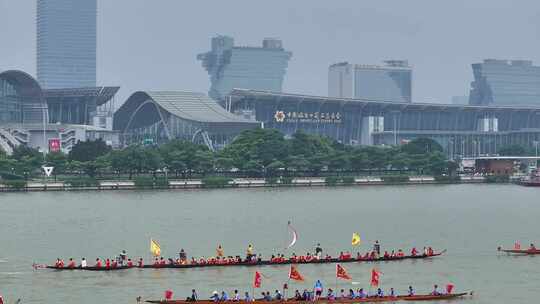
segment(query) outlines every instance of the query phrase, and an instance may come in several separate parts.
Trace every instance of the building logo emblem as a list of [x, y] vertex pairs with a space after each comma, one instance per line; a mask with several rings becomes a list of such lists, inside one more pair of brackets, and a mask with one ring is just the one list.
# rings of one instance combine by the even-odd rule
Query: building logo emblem
[[274, 117], [277, 123], [278, 122], [284, 122], [286, 116], [284, 112], [282, 111], [276, 111], [275, 115], [274, 116]]

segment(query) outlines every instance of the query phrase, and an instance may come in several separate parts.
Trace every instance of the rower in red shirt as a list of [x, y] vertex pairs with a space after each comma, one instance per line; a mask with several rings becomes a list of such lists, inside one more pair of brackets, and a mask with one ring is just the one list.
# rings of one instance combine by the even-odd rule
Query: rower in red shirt
[[108, 268], [112, 267], [111, 266], [111, 264], [110, 259], [106, 259], [105, 263], [105, 267]]
[[417, 249], [415, 248], [417, 247], [413, 247], [413, 248], [411, 252], [411, 256], [416, 256], [418, 253]]
[[131, 259], [128, 259], [127, 264], [128, 267], [133, 267], [133, 263]]
[[117, 268], [118, 264], [116, 260], [113, 260], [111, 264], [112, 269], [113, 268]]
[[390, 256], [388, 252], [389, 251], [385, 251], [383, 257], [385, 258], [389, 258]]
[[63, 266], [60, 258], [57, 258], [56, 262], [55, 263], [55, 267], [58, 268], [63, 268]]
[[102, 263], [100, 259], [98, 258], [97, 257], [95, 266], [96, 268], [100, 268], [102, 267]]
[[69, 259], [68, 268], [70, 268], [72, 269], [76, 267], [76, 264], [74, 260], [72, 259], [74, 258], [71, 258]]
[[143, 268], [144, 267], [144, 263], [142, 258], [140, 258], [138, 262], [138, 265], [136, 265], [140, 268]]
[[433, 256], [434, 255], [434, 251], [433, 251], [432, 247], [428, 247], [428, 256]]

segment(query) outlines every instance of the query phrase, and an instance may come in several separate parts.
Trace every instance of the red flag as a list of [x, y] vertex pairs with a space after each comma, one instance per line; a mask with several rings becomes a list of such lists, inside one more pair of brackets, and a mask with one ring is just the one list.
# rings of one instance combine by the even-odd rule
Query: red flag
[[379, 283], [379, 280], [380, 272], [374, 268], [372, 269], [371, 280], [371, 286], [376, 287], [378, 287]]
[[260, 288], [262, 283], [262, 278], [261, 274], [257, 271], [256, 270], [255, 275], [253, 286], [255, 288]]
[[336, 277], [339, 278], [346, 280], [351, 280], [352, 278], [347, 272], [340, 264], [336, 264]]
[[289, 278], [296, 281], [304, 281], [304, 280], [303, 276], [299, 273], [295, 265], [291, 265], [289, 273]]

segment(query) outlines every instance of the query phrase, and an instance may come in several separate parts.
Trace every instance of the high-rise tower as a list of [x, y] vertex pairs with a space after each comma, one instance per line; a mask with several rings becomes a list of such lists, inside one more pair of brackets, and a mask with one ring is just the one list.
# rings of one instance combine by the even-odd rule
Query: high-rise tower
[[97, 0], [37, 0], [37, 78], [42, 87], [47, 89], [60, 88], [93, 87], [96, 85], [96, 57], [97, 23]]
[[507, 60], [487, 59], [480, 63], [476, 63], [472, 65], [474, 78], [471, 87], [469, 103], [473, 105], [499, 105], [510, 106], [521, 105], [536, 106], [540, 105], [540, 66], [534, 66], [531, 60]]
[[234, 38], [226, 36], [217, 36], [212, 39], [212, 47], [211, 51], [198, 55], [197, 59], [202, 61], [203, 67], [209, 72], [211, 83], [209, 94], [212, 98], [220, 100], [226, 96], [235, 88], [281, 92], [286, 69], [292, 53], [284, 50], [281, 40], [270, 38], [264, 39], [262, 47], [234, 47]]
[[408, 103], [412, 102], [412, 68], [406, 60], [389, 60], [384, 62], [386, 65], [367, 65], [351, 64], [347, 62], [334, 64], [329, 67], [328, 78], [328, 93], [330, 97], [349, 98], [357, 98], [393, 102], [403, 102]]

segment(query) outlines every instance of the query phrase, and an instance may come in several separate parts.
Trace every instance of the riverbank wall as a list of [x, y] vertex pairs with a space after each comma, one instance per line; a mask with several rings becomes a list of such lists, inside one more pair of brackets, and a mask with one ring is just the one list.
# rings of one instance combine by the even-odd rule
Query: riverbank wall
[[345, 182], [341, 181], [330, 181], [325, 178], [314, 177], [312, 178], [297, 178], [290, 180], [285, 183], [279, 180], [275, 181], [270, 181], [258, 178], [240, 178], [232, 179], [221, 185], [217, 185], [210, 186], [205, 184], [204, 180], [197, 179], [189, 180], [168, 180], [167, 185], [153, 185], [141, 187], [134, 181], [127, 180], [123, 181], [98, 181], [96, 185], [90, 186], [73, 186], [65, 182], [43, 181], [30, 181], [25, 186], [14, 187], [11, 185], [0, 184], [0, 192], [26, 192], [49, 191], [100, 191], [123, 190], [173, 189], [196, 189], [219, 188], [250, 188], [273, 187], [308, 187], [357, 186], [380, 185], [417, 185], [440, 184], [473, 183], [485, 183], [486, 179], [481, 176], [462, 177], [456, 181], [441, 181], [431, 176], [411, 176], [405, 181], [390, 181], [386, 180], [382, 177], [366, 177], [354, 178], [354, 181]]

